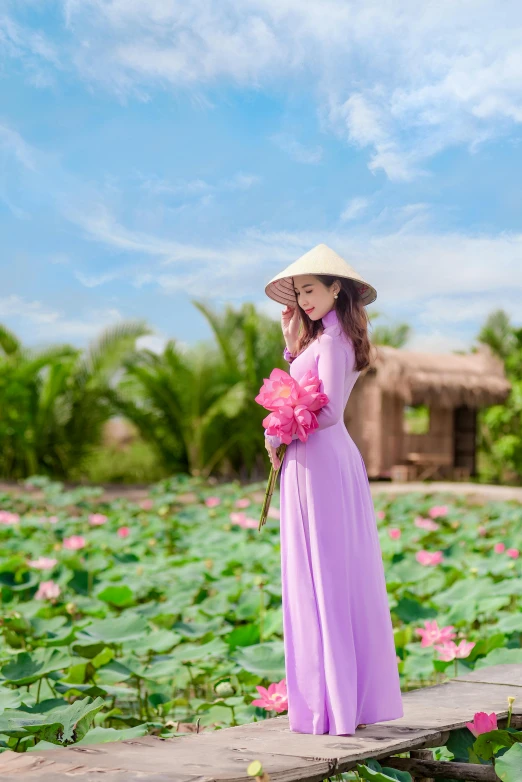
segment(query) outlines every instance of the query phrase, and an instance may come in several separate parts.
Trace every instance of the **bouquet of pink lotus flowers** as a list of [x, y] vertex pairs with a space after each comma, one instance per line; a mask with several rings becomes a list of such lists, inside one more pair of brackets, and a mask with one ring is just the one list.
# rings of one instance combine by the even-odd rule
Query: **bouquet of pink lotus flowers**
[[328, 396], [318, 390], [322, 381], [308, 369], [299, 383], [282, 369], [275, 368], [268, 379], [265, 378], [259, 393], [254, 400], [271, 412], [262, 422], [267, 435], [277, 435], [282, 441], [276, 452], [280, 462], [278, 469], [271, 467], [258, 530], [265, 524], [278, 473], [287, 447], [291, 442], [295, 433], [303, 443], [308, 439], [308, 435], [318, 427], [316, 412], [329, 402]]

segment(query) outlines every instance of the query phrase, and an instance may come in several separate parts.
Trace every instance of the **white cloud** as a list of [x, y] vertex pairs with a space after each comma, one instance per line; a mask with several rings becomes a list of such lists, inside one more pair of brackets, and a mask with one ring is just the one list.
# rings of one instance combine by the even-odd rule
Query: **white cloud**
[[237, 190], [249, 190], [253, 185], [258, 184], [261, 180], [260, 176], [238, 172], [230, 179], [225, 181], [222, 186], [224, 189]]
[[117, 271], [98, 274], [93, 275], [85, 274], [79, 271], [75, 271], [74, 275], [84, 286], [89, 288], [93, 287], [97, 287], [118, 278], [121, 274]]
[[18, 162], [22, 164], [25, 168], [32, 170], [36, 170], [36, 151], [22, 137], [19, 133], [6, 125], [0, 124], [0, 151], [2, 148], [7, 155], [13, 155]]
[[36, 301], [29, 302], [22, 297], [13, 294], [7, 297], [0, 298], [0, 319], [9, 319], [13, 317], [23, 318], [34, 324], [44, 324], [55, 323], [59, 318], [59, 313], [45, 306], [42, 302]]
[[322, 148], [319, 146], [313, 148], [309, 148], [304, 145], [287, 133], [279, 133], [271, 136], [271, 140], [291, 157], [294, 161], [306, 164], [316, 164], [320, 162], [322, 158]]
[[420, 332], [413, 335], [404, 347], [407, 350], [431, 353], [450, 353], [456, 351], [470, 351], [470, 341], [460, 337], [453, 333], [443, 333], [437, 329], [429, 332]]
[[262, 181], [260, 176], [241, 172], [238, 172], [232, 176], [221, 180], [214, 184], [201, 179], [187, 180], [167, 181], [155, 176], [141, 176], [140, 188], [155, 196], [175, 196], [187, 202], [178, 208], [183, 208], [194, 198], [198, 200], [201, 205], [208, 205], [220, 192], [231, 191], [245, 191]]
[[[383, 0], [326, 0], [322, 3], [303, 3], [296, 0], [209, 0], [195, 0], [188, 4], [177, 0], [62, 0], [70, 37], [67, 48], [75, 67], [88, 82], [101, 84], [123, 96], [131, 92], [144, 100], [152, 87], [190, 86], [191, 90], [223, 82], [257, 89], [304, 77], [325, 123], [347, 141], [369, 151], [369, 168], [375, 172], [381, 170], [393, 181], [407, 181], [425, 174], [424, 163], [440, 151], [455, 145], [465, 145], [472, 151], [486, 141], [506, 134], [513, 125], [522, 122], [522, 6], [515, 0], [507, 0], [500, 10], [493, 0], [472, 4], [443, 0], [435, 4], [415, 4], [408, 0], [387, 3]], [[290, 154], [303, 162], [316, 163], [321, 159], [321, 147], [309, 151], [290, 137], [286, 142]]]
[[29, 338], [32, 343], [62, 342], [78, 340], [83, 341], [96, 337], [103, 328], [122, 320], [122, 315], [116, 308], [90, 309], [84, 317], [70, 317], [63, 312], [51, 307], [40, 301], [31, 301], [15, 294], [0, 299], [0, 321], [7, 325], [24, 340]]
[[349, 201], [340, 216], [341, 221], [345, 222], [356, 219], [358, 217], [366, 210], [369, 204], [369, 199], [362, 197], [355, 197]]
[[167, 294], [180, 290], [190, 295], [229, 299], [253, 298], [277, 272], [315, 245], [323, 242], [334, 248], [365, 278], [375, 286], [378, 292], [377, 308], [433, 326], [475, 322], [503, 302], [514, 316], [518, 316], [518, 301], [522, 300], [522, 234], [513, 233], [468, 235], [456, 232], [441, 235], [429, 228], [427, 203], [415, 203], [393, 210], [349, 231], [264, 232], [253, 228], [225, 241], [208, 244], [178, 242], [169, 238], [131, 230], [120, 224], [107, 209], [91, 215], [85, 211], [72, 217], [91, 239], [107, 246], [146, 256], [150, 259], [121, 274], [137, 286], [154, 285]]
[[163, 353], [167, 344], [168, 340], [166, 337], [158, 334], [150, 334], [139, 337], [136, 341], [136, 348], [140, 350], [145, 349], [149, 350], [159, 355]]
[[57, 48], [41, 30], [33, 30], [16, 22], [13, 17], [4, 13], [0, 18], [0, 55], [18, 60], [21, 64], [26, 74], [26, 78], [32, 86], [39, 88], [52, 86], [54, 82], [54, 70], [62, 68], [58, 55]]

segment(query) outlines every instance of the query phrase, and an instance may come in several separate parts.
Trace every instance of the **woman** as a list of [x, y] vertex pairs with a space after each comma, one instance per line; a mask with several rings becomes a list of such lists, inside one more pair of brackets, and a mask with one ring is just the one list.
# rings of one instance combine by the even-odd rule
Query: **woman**
[[[264, 289], [268, 296], [288, 306], [282, 313], [282, 326], [286, 344], [284, 355], [290, 363], [290, 373], [297, 381], [310, 369], [318, 376], [329, 401], [317, 414], [318, 426], [303, 443], [295, 435], [286, 450], [280, 472], [280, 526], [283, 621], [289, 729], [298, 733], [351, 735], [366, 724], [401, 718], [403, 710], [395, 647], [374, 508], [364, 461], [344, 423], [344, 411], [352, 389], [362, 369], [370, 365], [370, 346], [365, 305], [375, 300], [377, 291], [324, 243], [311, 250], [272, 279]], [[276, 451], [281, 439], [265, 432], [265, 442], [273, 467], [280, 466]]]

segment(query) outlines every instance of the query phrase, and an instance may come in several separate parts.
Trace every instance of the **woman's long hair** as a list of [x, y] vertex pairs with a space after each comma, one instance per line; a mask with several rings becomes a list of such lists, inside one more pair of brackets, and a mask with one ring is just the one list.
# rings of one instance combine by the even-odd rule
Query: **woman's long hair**
[[[370, 366], [371, 358], [371, 345], [368, 333], [369, 320], [365, 307], [357, 290], [356, 284], [353, 280], [324, 274], [312, 274], [322, 283], [329, 287], [337, 280], [341, 287], [334, 305], [340, 324], [345, 333], [352, 341], [355, 354], [355, 370], [360, 371]], [[301, 307], [297, 305], [301, 322], [297, 341], [296, 354], [300, 353], [315, 339], [324, 331], [321, 319], [314, 321], [309, 318]]]

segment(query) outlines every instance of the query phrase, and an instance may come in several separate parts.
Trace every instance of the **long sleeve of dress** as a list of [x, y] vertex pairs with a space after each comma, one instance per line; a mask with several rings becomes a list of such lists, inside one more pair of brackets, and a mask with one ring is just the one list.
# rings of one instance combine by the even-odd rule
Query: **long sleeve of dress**
[[323, 385], [321, 390], [328, 396], [329, 402], [317, 412], [318, 427], [315, 431], [327, 428], [344, 419], [344, 403], [345, 381], [348, 358], [347, 350], [340, 341], [329, 334], [323, 334], [319, 340], [316, 359], [317, 374]]

